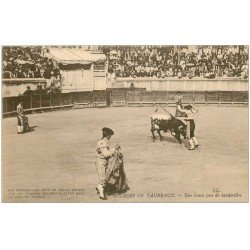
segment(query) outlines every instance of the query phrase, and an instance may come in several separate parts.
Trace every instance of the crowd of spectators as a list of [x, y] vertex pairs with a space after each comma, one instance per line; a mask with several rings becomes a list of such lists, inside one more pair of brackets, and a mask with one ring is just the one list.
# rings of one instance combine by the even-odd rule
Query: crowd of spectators
[[108, 59], [108, 74], [117, 77], [156, 77], [160, 78], [175, 77], [181, 78], [186, 77], [190, 78], [197, 77], [207, 78], [230, 77], [248, 78], [248, 50], [247, 46], [101, 46], [101, 50], [105, 53]]
[[57, 94], [61, 93], [61, 90], [59, 86], [53, 86], [53, 85], [48, 88], [44, 87], [46, 86], [38, 85], [36, 89], [35, 90], [31, 90], [30, 86], [28, 86], [26, 90], [23, 94], [19, 94], [24, 96], [39, 95], [53, 94]]
[[46, 55], [48, 51], [47, 47], [39, 46], [13, 46], [7, 47], [6, 45], [3, 49], [3, 54], [2, 70], [4, 79], [13, 78], [42, 78], [49, 79], [53, 78], [57, 79], [60, 77], [60, 73], [59, 69], [55, 63], [52, 59], [47, 57]]
[[[248, 78], [248, 46], [99, 46], [98, 50], [102, 50], [107, 57], [108, 73], [114, 77], [156, 77], [160, 78], [175, 77], [181, 78], [186, 77], [190, 78], [197, 77], [208, 78], [229, 77]], [[54, 60], [48, 57], [48, 48], [44, 46], [12, 46], [3, 48], [3, 59], [2, 66], [3, 78], [43, 78], [54, 81], [60, 79], [60, 71]]]

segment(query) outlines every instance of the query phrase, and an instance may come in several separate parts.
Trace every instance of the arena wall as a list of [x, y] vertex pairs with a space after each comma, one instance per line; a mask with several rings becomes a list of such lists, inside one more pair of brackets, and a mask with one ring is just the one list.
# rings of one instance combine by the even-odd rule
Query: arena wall
[[43, 78], [26, 78], [28, 79], [22, 78], [19, 79], [17, 78], [13, 79], [3, 79], [2, 82], [2, 97], [11, 97], [18, 96], [22, 94], [26, 91], [27, 87], [29, 86], [31, 90], [33, 90], [37, 89], [37, 86], [46, 84], [46, 80]]
[[[108, 86], [109, 89], [123, 89], [130, 88], [133, 82], [134, 88], [142, 88], [148, 91], [191, 91], [199, 92], [200, 91], [248, 91], [248, 80], [246, 79], [227, 78], [219, 79], [206, 79], [202, 78], [186, 79], [182, 79], [170, 78], [166, 79], [158, 78], [117, 78], [114, 83], [108, 82], [108, 85], [103, 83], [106, 82], [103, 70], [96, 69], [94, 72], [95, 73], [94, 78], [94, 90], [105, 90], [104, 86]], [[33, 90], [37, 89], [37, 85], [42, 85], [46, 84], [46, 80], [42, 78], [34, 79], [35, 78], [25, 79], [23, 78], [19, 79], [2, 79], [2, 97], [9, 97], [22, 95], [28, 86]], [[65, 92], [73, 92], [73, 90]], [[86, 89], [86, 92], [91, 91]]]
[[146, 88], [147, 91], [248, 91], [248, 79], [228, 78], [211, 79], [201, 78], [195, 78], [191, 79], [185, 78], [180, 79], [174, 78], [166, 78], [168, 79], [160, 78], [155, 78], [149, 77], [147, 78], [118, 78], [113, 82], [108, 84], [110, 88], [117, 88], [119, 85], [119, 88], [129, 88], [133, 82], [134, 88]]
[[[105, 81], [104, 72], [103, 70], [95, 69], [94, 73], [94, 90], [105, 90], [104, 86], [108, 86], [109, 89], [123, 89], [130, 88], [133, 82], [134, 88], [142, 88], [148, 91], [181, 91], [185, 92], [189, 91], [193, 91], [197, 92], [201, 91], [248, 91], [248, 80], [246, 79], [229, 78], [217, 79], [207, 79], [203, 78], [185, 79], [167, 78], [169, 79], [155, 78], [117, 78], [112, 84], [109, 80], [108, 85], [104, 84]], [[34, 79], [35, 78], [26, 79], [23, 78], [19, 79], [2, 79], [2, 96], [5, 97], [19, 96], [21, 94], [26, 90], [27, 86], [30, 86], [31, 90], [35, 90], [37, 87], [37, 85], [42, 85], [46, 84], [46, 80], [42, 78]], [[71, 91], [65, 91], [68, 92], [73, 92]]]
[[[3, 80], [2, 88], [3, 116], [14, 115], [18, 101], [22, 100], [25, 108], [27, 112], [46, 110], [51, 110], [61, 108], [99, 107], [112, 106], [137, 105], [141, 106], [150, 105], [175, 105], [174, 101], [174, 97], [178, 91], [182, 91], [185, 103], [193, 102], [197, 104], [208, 105], [242, 105], [247, 106], [248, 102], [248, 80], [240, 79], [221, 79], [217, 80], [199, 79], [190, 80], [164, 79], [132, 79], [123, 78], [118, 80], [120, 88], [115, 88], [115, 85], [105, 90], [100, 90], [54, 94], [42, 94], [44, 95], [34, 94], [26, 97], [19, 95], [25, 91], [27, 86], [31, 86], [31, 90], [35, 90], [37, 85], [46, 83], [45, 79], [11, 79]], [[131, 89], [131, 83], [133, 83], [133, 87]], [[124, 88], [120, 87], [125, 84]]]

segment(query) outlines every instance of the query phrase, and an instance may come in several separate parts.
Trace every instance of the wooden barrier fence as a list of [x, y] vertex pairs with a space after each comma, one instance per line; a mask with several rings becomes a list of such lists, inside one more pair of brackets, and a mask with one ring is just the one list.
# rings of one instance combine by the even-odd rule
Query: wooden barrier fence
[[[174, 98], [177, 92], [175, 91], [147, 91], [144, 89], [109, 89], [101, 91], [80, 92], [57, 94], [44, 94], [42, 95], [36, 94], [28, 96], [10, 97], [6, 97], [2, 98], [3, 116], [14, 115], [16, 112], [16, 108], [19, 102], [23, 100], [23, 105], [26, 112], [31, 112], [69, 108], [92, 107], [121, 106], [138, 106], [175, 105]], [[184, 102], [185, 103], [193, 102], [197, 104], [208, 105], [228, 105], [232, 106], [235, 105], [248, 106], [248, 91], [187, 91], [183, 92]]]

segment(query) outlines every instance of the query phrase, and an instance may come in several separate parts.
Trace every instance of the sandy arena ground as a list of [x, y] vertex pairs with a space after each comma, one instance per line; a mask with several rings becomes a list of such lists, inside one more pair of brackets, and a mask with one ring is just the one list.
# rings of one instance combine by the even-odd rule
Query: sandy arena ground
[[[241, 107], [199, 107], [199, 111], [196, 121], [196, 134], [201, 146], [195, 151], [189, 151], [184, 146], [180, 146], [174, 138], [168, 133], [164, 134], [164, 141], [157, 140], [153, 143], [150, 128], [150, 117], [156, 109], [152, 107], [136, 108], [120, 107], [115, 108], [84, 109], [32, 114], [28, 115], [31, 126], [36, 126], [33, 132], [21, 135], [17, 135], [17, 118], [9, 118], [3, 119], [2, 153], [3, 201], [9, 202], [101, 202], [95, 191], [97, 183], [97, 174], [95, 168], [95, 154], [96, 142], [101, 136], [101, 130], [104, 126], [112, 128], [115, 132], [111, 140], [111, 145], [120, 144], [124, 155], [125, 167], [131, 188], [126, 194], [109, 196], [107, 202], [243, 202], [248, 202], [248, 109]], [[174, 108], [167, 108], [170, 112], [174, 113]]]

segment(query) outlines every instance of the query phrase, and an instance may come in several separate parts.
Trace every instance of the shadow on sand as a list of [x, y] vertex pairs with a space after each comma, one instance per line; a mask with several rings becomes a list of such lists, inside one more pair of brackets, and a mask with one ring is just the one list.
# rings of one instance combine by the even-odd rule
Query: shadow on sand
[[161, 136], [163, 137], [161, 141], [160, 139], [159, 137], [155, 137], [157, 138], [154, 140], [152, 141], [160, 141], [168, 142], [175, 143], [179, 144], [180, 143], [176, 140], [177, 139], [171, 136]]
[[[155, 141], [154, 139], [153, 142], [158, 142], [156, 141], [162, 142], [165, 146], [165, 143], [169, 143], [174, 145], [172, 146], [180, 146], [181, 144], [178, 144], [180, 143], [176, 140], [177, 139], [171, 136], [161, 136], [163, 137], [161, 141], [159, 137], [156, 137]], [[189, 143], [188, 143], [187, 139], [181, 138], [183, 144], [182, 145], [186, 146], [184, 147], [187, 148], [189, 147]]]
[[37, 126], [30, 126], [29, 132], [28, 130], [26, 133], [34, 132], [36, 127], [39, 127]]

